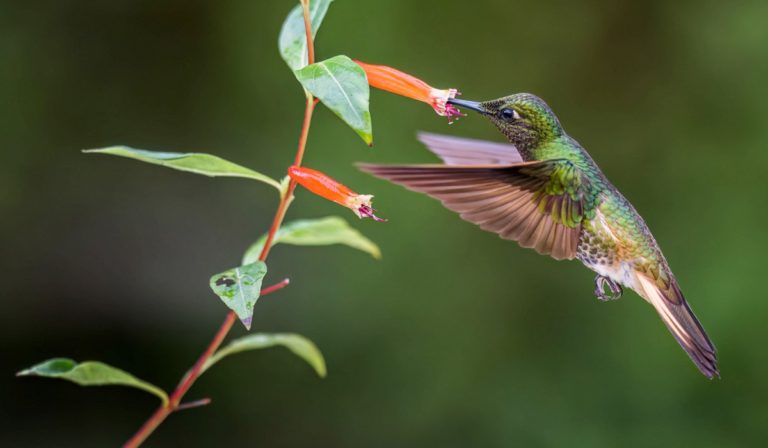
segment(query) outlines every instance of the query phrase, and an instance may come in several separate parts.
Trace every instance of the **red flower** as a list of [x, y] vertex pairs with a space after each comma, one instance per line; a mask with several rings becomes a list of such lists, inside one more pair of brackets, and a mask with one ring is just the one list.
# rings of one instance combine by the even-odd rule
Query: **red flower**
[[288, 173], [292, 180], [317, 195], [351, 209], [359, 218], [369, 217], [377, 221], [387, 221], [384, 219], [379, 218], [373, 214], [374, 210], [371, 204], [372, 195], [360, 195], [321, 172], [312, 169], [296, 166], [292, 166], [288, 169]]
[[430, 104], [439, 115], [451, 118], [464, 115], [454, 106], [447, 103], [448, 99], [455, 97], [458, 93], [456, 89], [447, 89], [443, 90], [434, 88], [417, 78], [387, 66], [368, 64], [355, 60], [358, 65], [365, 71], [368, 78], [369, 85], [384, 90]]

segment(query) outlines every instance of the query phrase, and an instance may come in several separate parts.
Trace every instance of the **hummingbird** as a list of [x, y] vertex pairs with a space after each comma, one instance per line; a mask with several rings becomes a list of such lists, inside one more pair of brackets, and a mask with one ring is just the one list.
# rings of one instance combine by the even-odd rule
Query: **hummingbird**
[[608, 179], [585, 149], [566, 133], [552, 109], [539, 97], [525, 92], [483, 102], [449, 99], [449, 103], [478, 113], [492, 122], [511, 143], [502, 143], [422, 133], [418, 137], [428, 148], [443, 160], [444, 164], [418, 165], [359, 165], [363, 171], [440, 200], [444, 206], [480, 228], [559, 260], [577, 259], [596, 274], [594, 285], [596, 297], [602, 301], [619, 299], [625, 287], [633, 290], [653, 306], [674, 337], [701, 372], [710, 379], [719, 375], [715, 348], [688, 304], [660, 248], [640, 214]]

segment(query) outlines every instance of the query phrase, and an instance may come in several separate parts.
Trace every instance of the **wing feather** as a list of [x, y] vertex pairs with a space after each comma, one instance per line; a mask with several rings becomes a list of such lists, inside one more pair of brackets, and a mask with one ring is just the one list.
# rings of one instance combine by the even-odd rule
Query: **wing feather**
[[448, 165], [509, 165], [524, 161], [515, 146], [508, 143], [499, 143], [475, 139], [463, 138], [423, 132], [419, 132], [418, 138], [427, 148], [438, 156]]
[[564, 192], [557, 194], [547, 193], [554, 182], [562, 184], [564, 177], [555, 178], [560, 172], [566, 172], [570, 175], [574, 169], [567, 160], [556, 160], [524, 162], [506, 165], [360, 165], [361, 169], [415, 191], [425, 193], [440, 200], [449, 209], [459, 213], [462, 218], [478, 225], [485, 230], [497, 233], [503, 238], [517, 241], [523, 247], [532, 248], [542, 254], [546, 254], [558, 259], [571, 259], [575, 257], [581, 225], [580, 220], [574, 220], [574, 211], [583, 209], [581, 192], [575, 195]]

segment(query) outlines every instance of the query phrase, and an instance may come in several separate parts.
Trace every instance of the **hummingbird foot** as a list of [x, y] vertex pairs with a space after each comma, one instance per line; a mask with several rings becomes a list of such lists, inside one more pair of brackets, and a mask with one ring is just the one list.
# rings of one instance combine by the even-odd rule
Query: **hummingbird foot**
[[[619, 299], [623, 294], [623, 287], [611, 279], [601, 275], [597, 275], [595, 278], [595, 294], [598, 300], [605, 302]], [[610, 294], [606, 294], [605, 287], [606, 285], [610, 291]]]

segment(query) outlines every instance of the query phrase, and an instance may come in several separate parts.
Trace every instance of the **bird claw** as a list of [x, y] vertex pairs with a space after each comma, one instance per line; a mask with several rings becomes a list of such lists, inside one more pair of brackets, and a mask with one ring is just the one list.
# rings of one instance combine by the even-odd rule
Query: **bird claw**
[[[595, 279], [595, 294], [598, 300], [605, 302], [619, 299], [623, 293], [623, 287], [611, 279], [601, 275], [597, 275]], [[605, 289], [606, 284], [610, 290], [610, 294], [606, 294]]]

